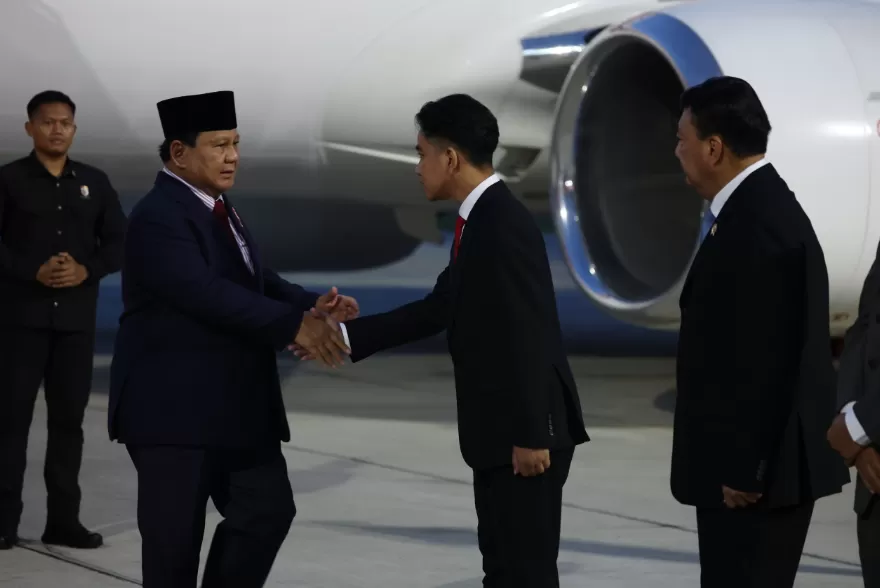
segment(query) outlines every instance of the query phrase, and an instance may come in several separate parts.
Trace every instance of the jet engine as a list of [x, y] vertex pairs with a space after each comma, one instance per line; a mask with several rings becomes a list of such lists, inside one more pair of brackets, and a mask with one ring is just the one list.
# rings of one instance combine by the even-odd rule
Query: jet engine
[[880, 212], [870, 204], [880, 201], [880, 72], [872, 56], [880, 55], [880, 4], [840, 4], [832, 2], [704, 2], [680, 4], [661, 11], [643, 14], [588, 37], [568, 73], [559, 95], [550, 153], [551, 209], [570, 270], [580, 287], [599, 305], [622, 320], [654, 328], [677, 328], [679, 292], [700, 242], [699, 225], [706, 204], [686, 183], [674, 153], [681, 92], [685, 88], [717, 75], [732, 75], [748, 80], [760, 95], [773, 127], [767, 156], [798, 197], [813, 224], [825, 252], [831, 286], [832, 330], [838, 333], [854, 320], [862, 281], [875, 255], [880, 234]]

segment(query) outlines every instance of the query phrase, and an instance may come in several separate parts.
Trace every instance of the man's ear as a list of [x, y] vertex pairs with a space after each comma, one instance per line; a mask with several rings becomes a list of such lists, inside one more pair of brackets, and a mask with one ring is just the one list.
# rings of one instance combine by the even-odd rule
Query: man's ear
[[171, 158], [175, 165], [183, 169], [186, 169], [185, 158], [187, 146], [181, 141], [174, 139], [169, 146], [169, 151]]
[[448, 159], [447, 170], [451, 173], [455, 173], [460, 169], [461, 165], [461, 159], [460, 154], [452, 147], [450, 146], [446, 148], [445, 153]]
[[725, 147], [723, 142], [719, 136], [710, 136], [707, 142], [709, 153], [708, 153], [710, 160], [713, 165], [718, 165], [721, 161], [724, 155]]

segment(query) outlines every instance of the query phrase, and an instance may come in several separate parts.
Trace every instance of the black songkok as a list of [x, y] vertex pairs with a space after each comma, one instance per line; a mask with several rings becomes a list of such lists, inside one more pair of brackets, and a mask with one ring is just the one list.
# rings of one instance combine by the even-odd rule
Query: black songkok
[[177, 137], [183, 134], [236, 129], [237, 125], [234, 98], [234, 93], [230, 91], [220, 91], [211, 93], [176, 97], [161, 101], [157, 105], [165, 139]]

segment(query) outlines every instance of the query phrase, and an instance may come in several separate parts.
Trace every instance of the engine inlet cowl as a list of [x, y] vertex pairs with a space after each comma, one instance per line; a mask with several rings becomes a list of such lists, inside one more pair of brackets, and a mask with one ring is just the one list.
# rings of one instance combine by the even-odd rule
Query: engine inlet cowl
[[723, 73], [708, 47], [688, 25], [664, 13], [650, 13], [604, 31], [591, 42], [570, 70], [557, 107], [551, 158], [551, 201], [558, 232], [572, 273], [583, 290], [603, 307], [633, 322], [659, 327], [677, 315], [677, 296], [699, 243], [700, 215], [706, 204], [687, 184], [674, 153], [679, 112], [679, 99], [683, 89]]

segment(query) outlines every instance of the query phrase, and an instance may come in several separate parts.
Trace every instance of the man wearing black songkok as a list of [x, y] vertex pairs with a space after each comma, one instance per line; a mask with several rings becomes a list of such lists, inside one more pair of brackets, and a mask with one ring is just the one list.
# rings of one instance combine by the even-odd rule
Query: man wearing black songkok
[[203, 588], [263, 586], [296, 512], [280, 442], [291, 439], [276, 367], [276, 353], [295, 343], [313, 348], [326, 363], [335, 363], [348, 351], [336, 329], [306, 313], [314, 307], [340, 320], [357, 314], [356, 301], [332, 291], [320, 296], [287, 282], [261, 264], [257, 245], [226, 193], [234, 184], [238, 161], [238, 132], [233, 93], [218, 92], [166, 100], [158, 104], [165, 140], [159, 150], [164, 166], [151, 190], [132, 211], [125, 245], [122, 281], [124, 308], [113, 357], [108, 425], [111, 437], [126, 445], [138, 473], [138, 523], [143, 542], [143, 579], [145, 588], [193, 588], [197, 580], [207, 501], [211, 499], [224, 519], [217, 527], [205, 567]]

